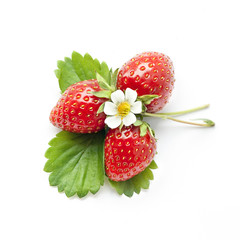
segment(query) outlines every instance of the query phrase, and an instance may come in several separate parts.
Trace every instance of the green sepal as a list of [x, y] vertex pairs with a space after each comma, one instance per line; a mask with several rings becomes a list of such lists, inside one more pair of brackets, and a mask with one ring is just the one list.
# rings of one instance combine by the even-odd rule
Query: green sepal
[[72, 54], [72, 58], [65, 58], [64, 61], [61, 60], [57, 62], [57, 66], [58, 68], [59, 69], [55, 70], [55, 74], [59, 81], [59, 86], [61, 90], [62, 93], [71, 85], [78, 82], [91, 79], [96, 79], [96, 72], [98, 72], [107, 82], [109, 84], [111, 80], [111, 76], [110, 71], [106, 63], [104, 62], [100, 63], [97, 59], [93, 59], [87, 52], [84, 56], [74, 51]]
[[142, 137], [146, 135], [147, 134], [148, 126], [147, 124], [143, 123], [144, 124], [140, 125], [140, 136]]
[[100, 87], [106, 90], [108, 90], [112, 91], [111, 85], [110, 87], [109, 84], [108, 85], [107, 80], [98, 73], [96, 73], [96, 77], [99, 85]]
[[98, 109], [97, 114], [99, 114], [103, 112], [104, 110], [105, 102], [101, 104]]
[[151, 135], [151, 136], [155, 138], [155, 133], [154, 131], [147, 122], [140, 120], [136, 120], [136, 122], [132, 125], [136, 126], [140, 126], [140, 136], [145, 136], [147, 132], [148, 129], [149, 131]]
[[44, 167], [44, 171], [51, 172], [49, 179], [50, 186], [57, 186], [60, 193], [61, 192], [65, 192], [66, 196], [69, 197], [74, 196], [76, 193], [80, 198], [86, 196], [90, 191], [93, 195], [100, 190], [100, 186], [104, 184], [104, 178], [105, 174], [104, 167], [104, 156], [103, 152], [104, 146], [105, 132], [103, 131], [92, 134], [77, 134], [64, 131], [59, 133], [49, 142], [50, 148], [46, 151], [45, 156], [48, 160]]
[[137, 121], [132, 125], [137, 126], [139, 126], [143, 124], [143, 121], [139, 120], [135, 120]]
[[102, 98], [110, 99], [111, 95], [112, 92], [108, 90], [104, 90], [100, 91], [95, 91], [90, 93], [97, 97]]
[[157, 139], [155, 137], [155, 131], [151, 128], [149, 124], [148, 125], [147, 127], [151, 135], [151, 136], [155, 138], [156, 141]]
[[138, 96], [138, 100], [142, 101], [145, 105], [146, 105], [150, 104], [154, 99], [160, 97], [157, 95], [141, 95], [143, 96]]
[[153, 159], [152, 161], [148, 167], [143, 171], [137, 175], [128, 180], [124, 181], [118, 181], [120, 182], [113, 181], [109, 179], [110, 185], [115, 188], [115, 189], [119, 195], [125, 194], [127, 197], [132, 197], [134, 193], [134, 192], [138, 194], [140, 193], [142, 189], [148, 189], [150, 184], [150, 180], [153, 180], [154, 178], [153, 174], [151, 170], [152, 169], [156, 169], [157, 167], [157, 165]]
[[147, 109], [147, 108], [143, 102], [142, 107], [142, 113], [145, 113]]
[[117, 68], [111, 75], [111, 86], [115, 91], [116, 89], [116, 85], [118, 72], [119, 68]]

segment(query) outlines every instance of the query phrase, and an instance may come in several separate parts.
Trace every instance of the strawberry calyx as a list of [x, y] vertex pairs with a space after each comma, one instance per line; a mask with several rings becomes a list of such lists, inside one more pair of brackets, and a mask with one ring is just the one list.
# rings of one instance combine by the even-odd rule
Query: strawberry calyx
[[[115, 90], [116, 92], [116, 83], [117, 79], [118, 69], [116, 69], [113, 73], [112, 70], [111, 68], [109, 73], [111, 77], [110, 78], [110, 84], [106, 83], [109, 82], [102, 76], [98, 73], [96, 73], [96, 78], [100, 87], [105, 90], [97, 91], [93, 91], [90, 93], [99, 98], [111, 99], [111, 95]], [[97, 112], [99, 114], [103, 112], [104, 110], [105, 103], [103, 103], [99, 108]]]
[[142, 137], [146, 135], [147, 133], [147, 129], [150, 132], [151, 136], [155, 138], [156, 141], [155, 134], [155, 132], [154, 131], [147, 122], [143, 121], [138, 119], [133, 125], [135, 126], [139, 126], [140, 128], [140, 136]]
[[118, 67], [113, 73], [111, 68], [111, 71], [110, 69], [111, 79], [111, 87], [115, 89], [116, 89], [117, 79], [117, 77], [119, 69]]
[[151, 103], [155, 98], [159, 98], [159, 96], [157, 95], [140, 95], [142, 96], [138, 96], [138, 100], [142, 101], [144, 105], [147, 105]]
[[110, 86], [106, 79], [103, 77], [97, 72], [96, 74], [96, 78], [100, 87], [105, 90], [111, 91], [111, 92], [115, 91], [116, 88], [114, 86]]

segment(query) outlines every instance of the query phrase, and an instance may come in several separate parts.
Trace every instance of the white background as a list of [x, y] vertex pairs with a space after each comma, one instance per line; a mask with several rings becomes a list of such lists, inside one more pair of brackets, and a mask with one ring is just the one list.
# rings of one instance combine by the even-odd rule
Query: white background
[[[239, 118], [239, 90], [240, 46], [239, 25], [240, 19], [238, 1], [205, 0], [199, 1], [173, 0], [124, 1], [69, 1], [9, 1], [0, 2], [1, 43], [0, 47], [1, 115], [0, 122], [1, 129], [0, 216], [1, 222], [0, 238], [5, 240], [14, 239], [112, 239], [156, 239], [171, 240], [182, 239], [187, 240], [240, 239], [240, 189]], [[63, 194], [58, 193], [57, 189], [49, 186], [47, 173], [43, 172], [45, 162], [44, 153], [48, 146], [48, 142], [58, 131], [49, 122], [48, 118], [51, 109], [57, 101], [59, 94], [58, 82], [53, 72], [56, 67], [56, 61], [70, 55], [74, 49], [82, 54], [88, 52], [95, 58], [107, 62], [110, 67], [117, 68], [137, 53], [144, 51], [155, 51], [162, 52], [170, 56], [174, 63], [176, 75], [176, 83], [172, 98], [164, 111], [182, 110], [209, 103], [211, 108], [190, 115], [182, 116], [183, 120], [201, 117], [210, 118], [216, 122], [216, 127], [208, 129], [182, 125], [178, 123], [156, 119], [150, 120], [151, 126], [155, 129], [158, 140], [158, 154], [155, 159], [159, 167], [154, 173], [156, 179], [151, 182], [150, 188], [130, 198], [118, 195], [107, 182], [96, 195], [89, 195], [83, 199], [75, 197], [69, 199]]]

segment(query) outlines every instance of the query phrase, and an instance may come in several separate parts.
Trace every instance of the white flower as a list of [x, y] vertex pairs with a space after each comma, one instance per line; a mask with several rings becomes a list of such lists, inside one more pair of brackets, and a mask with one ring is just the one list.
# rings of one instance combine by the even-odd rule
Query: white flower
[[112, 102], [105, 102], [104, 111], [105, 114], [109, 116], [105, 119], [105, 124], [107, 124], [109, 128], [113, 129], [121, 125], [122, 122], [124, 126], [129, 126], [132, 124], [137, 120], [135, 114], [138, 114], [142, 112], [142, 102], [140, 101], [136, 101], [137, 97], [137, 92], [129, 88], [127, 88], [124, 95], [123, 91], [119, 90], [116, 91], [111, 94], [111, 98]]

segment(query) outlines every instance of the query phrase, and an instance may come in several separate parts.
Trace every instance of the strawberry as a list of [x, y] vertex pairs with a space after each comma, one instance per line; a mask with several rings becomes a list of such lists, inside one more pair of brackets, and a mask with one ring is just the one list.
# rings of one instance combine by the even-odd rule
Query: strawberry
[[50, 116], [50, 120], [54, 126], [58, 127], [66, 131], [78, 133], [90, 133], [99, 131], [103, 129], [105, 125], [104, 122], [106, 115], [103, 113], [97, 114], [98, 109], [101, 104], [107, 100], [103, 98], [99, 98], [90, 93], [92, 91], [98, 91], [102, 90], [99, 86], [97, 80], [88, 80], [79, 82], [70, 86], [66, 90], [62, 95], [57, 104], [52, 110]]
[[117, 79], [117, 88], [125, 91], [127, 87], [137, 91], [138, 96], [147, 95], [158, 95], [159, 97], [154, 99], [150, 104], [146, 105], [147, 109], [147, 112], [156, 112], [162, 109], [168, 101], [173, 89], [174, 81], [174, 71], [172, 62], [169, 57], [161, 53], [153, 52], [145, 52], [137, 55], [123, 65], [119, 71]]
[[119, 128], [114, 129], [110, 129], [106, 136], [105, 143], [105, 165], [106, 173], [109, 178], [114, 181], [124, 181], [129, 179], [141, 172], [151, 163], [156, 152], [156, 143], [155, 139], [148, 130], [145, 136], [140, 137], [140, 127], [131, 125], [130, 127], [123, 127], [120, 132]]

